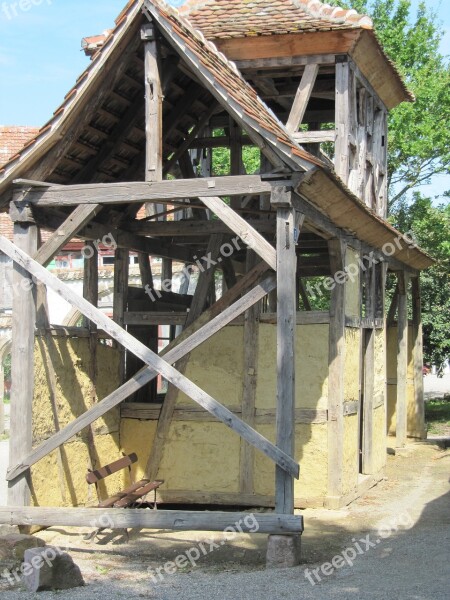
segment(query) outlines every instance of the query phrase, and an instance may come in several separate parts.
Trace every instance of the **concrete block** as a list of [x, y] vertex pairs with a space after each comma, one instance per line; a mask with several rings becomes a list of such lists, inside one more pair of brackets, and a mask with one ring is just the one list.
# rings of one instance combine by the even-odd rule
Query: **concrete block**
[[79, 568], [68, 554], [55, 547], [49, 546], [45, 547], [30, 549], [25, 552], [25, 557], [24, 564], [21, 569], [24, 577], [24, 583], [29, 592], [35, 592], [47, 590], [64, 590], [84, 586], [84, 581]]
[[300, 564], [301, 546], [301, 535], [269, 535], [268, 540], [268, 544], [266, 558], [266, 568], [288, 568], [296, 566]]

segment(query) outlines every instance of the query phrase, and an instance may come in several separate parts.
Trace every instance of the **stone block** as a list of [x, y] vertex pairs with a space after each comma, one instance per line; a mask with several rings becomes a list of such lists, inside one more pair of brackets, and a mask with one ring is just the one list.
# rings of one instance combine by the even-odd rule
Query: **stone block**
[[39, 538], [29, 535], [15, 533], [9, 534], [0, 536], [0, 566], [3, 568], [11, 569], [20, 565], [23, 561], [26, 550], [33, 548], [45, 546], [45, 541]]
[[31, 549], [26, 551], [24, 563], [22, 570], [25, 585], [28, 591], [35, 592], [49, 590], [64, 590], [84, 586], [84, 581], [80, 569], [74, 562], [70, 555], [55, 547], [49, 546], [45, 547]]
[[269, 535], [266, 559], [266, 568], [288, 568], [296, 566], [300, 564], [301, 544], [301, 535]]

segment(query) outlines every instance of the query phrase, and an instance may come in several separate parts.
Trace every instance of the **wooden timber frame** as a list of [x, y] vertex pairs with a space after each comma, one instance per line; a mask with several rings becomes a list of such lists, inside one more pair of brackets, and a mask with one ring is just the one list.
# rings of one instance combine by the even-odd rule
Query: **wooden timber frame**
[[[389, 256], [381, 254], [379, 238], [388, 241], [399, 233], [367, 210], [367, 204], [383, 216], [385, 209], [384, 144], [386, 110], [380, 104], [355, 64], [338, 53], [309, 59], [292, 94], [292, 102], [283, 100], [266, 76], [257, 80], [267, 95], [273, 95], [284, 113], [277, 136], [257, 124], [222, 86], [152, 3], [145, 2], [146, 12], [119, 50], [136, 68], [130, 76], [121, 61], [115, 75], [108, 71], [113, 88], [122, 76], [135, 90], [121, 116], [117, 118], [110, 137], [103, 132], [103, 149], [67, 180], [51, 169], [54, 148], [32, 169], [14, 180], [10, 214], [14, 224], [14, 244], [0, 236], [0, 250], [14, 261], [15, 283], [29, 282], [27, 292], [15, 297], [13, 315], [13, 377], [22, 384], [13, 388], [8, 508], [0, 508], [0, 524], [90, 526], [98, 513], [88, 508], [30, 508], [30, 468], [119, 404], [123, 415], [157, 420], [156, 433], [148, 458], [145, 476], [156, 479], [172, 422], [180, 418], [219, 421], [240, 436], [239, 492], [226, 503], [273, 506], [276, 513], [259, 515], [260, 533], [299, 534], [303, 531], [303, 518], [295, 513], [294, 481], [300, 472], [295, 445], [296, 424], [320, 423], [328, 426], [328, 502], [331, 507], [342, 500], [344, 417], [357, 410], [344, 397], [345, 327], [374, 331], [384, 326], [384, 309], [376, 311], [374, 297], [367, 313], [347, 318], [345, 310], [345, 272], [347, 247], [358, 247], [362, 254], [373, 255], [385, 270], [399, 272], [398, 299], [399, 321], [399, 377], [405, 377], [405, 279], [412, 278], [414, 299], [415, 375], [418, 381], [417, 408], [420, 412], [420, 294], [418, 272], [430, 259], [410, 243]], [[99, 338], [109, 338], [121, 354], [119, 387], [36, 447], [32, 448], [33, 358], [34, 337], [42, 332], [49, 336], [87, 336], [92, 355], [90, 372], [95, 380], [95, 351]], [[186, 375], [190, 354], [226, 326], [243, 324], [244, 362], [241, 406], [225, 407]], [[112, 320], [98, 309], [98, 262], [86, 261], [82, 298], [45, 268], [59, 250], [74, 237], [92, 242], [110, 235], [116, 241]], [[296, 408], [296, 326], [305, 324], [329, 325], [328, 366], [330, 392], [326, 409]], [[240, 513], [166, 511], [153, 514], [132, 509], [106, 512], [116, 528], [135, 527], [220, 530], [238, 521]], [[276, 411], [255, 407], [259, 323], [277, 324], [277, 362]], [[83, 315], [83, 327], [64, 330], [39, 321], [36, 333], [36, 287], [55, 291]], [[338, 276], [343, 272], [344, 280], [332, 289], [329, 310], [313, 311], [303, 278]], [[201, 165], [192, 160], [195, 152], [222, 147], [230, 149], [230, 175], [214, 177], [206, 164], [207, 176], [197, 177]], [[256, 451], [275, 463], [275, 498], [255, 493], [252, 479]], [[174, 265], [195, 266], [204, 253], [211, 266], [200, 272], [193, 296], [174, 292]], [[132, 310], [133, 292], [129, 285], [129, 253], [137, 253], [142, 289], [158, 298], [151, 310]], [[124, 402], [161, 376], [170, 384], [163, 403]], [[335, 102], [335, 132], [319, 130], [330, 108], [319, 119], [309, 104], [314, 96]], [[243, 145], [252, 145], [262, 153], [260, 174], [246, 174], [242, 158]], [[84, 123], [91, 123], [97, 111], [109, 112], [99, 101], [106, 98], [105, 81], [82, 113]], [[404, 389], [398, 386], [398, 444], [405, 444]], [[155, 331], [161, 325], [168, 325], [176, 335], [159, 354]], [[334, 142], [337, 156], [334, 173], [324, 161], [319, 144]], [[157, 289], [149, 257], [160, 257], [165, 288]], [[276, 440], [272, 443], [258, 431], [258, 426], [276, 421]], [[127, 138], [144, 116], [143, 147]], [[139, 360], [140, 369], [132, 375], [125, 369], [130, 355]], [[39, 229], [55, 231], [51, 238], [38, 248]], [[121, 141], [135, 155], [129, 162], [116, 149]], [[198, 405], [194, 407], [176, 404], [181, 391]], [[93, 151], [90, 143], [77, 140], [79, 156]], [[214, 283], [218, 274], [224, 282], [222, 295], [218, 300]], [[197, 494], [199, 498], [221, 502], [215, 491]], [[147, 327], [152, 333], [143, 340], [130, 332]], [[232, 248], [235, 241], [236, 257], [221, 255], [223, 247]], [[121, 170], [117, 178], [108, 175], [107, 164]], [[331, 67], [336, 80], [330, 93], [328, 79]], [[175, 491], [172, 497], [183, 503], [190, 500]], [[146, 217], [138, 220], [137, 213], [146, 204]], [[311, 155], [298, 145], [299, 140], [308, 145]], [[119, 104], [127, 94], [114, 92]], [[102, 129], [88, 124], [97, 134], [102, 139]], [[261, 101], [267, 120], [274, 119]], [[70, 134], [60, 144], [69, 147]], [[298, 131], [307, 122], [309, 131]], [[370, 472], [370, 439], [367, 463]], [[223, 135], [210, 134], [220, 128]]]

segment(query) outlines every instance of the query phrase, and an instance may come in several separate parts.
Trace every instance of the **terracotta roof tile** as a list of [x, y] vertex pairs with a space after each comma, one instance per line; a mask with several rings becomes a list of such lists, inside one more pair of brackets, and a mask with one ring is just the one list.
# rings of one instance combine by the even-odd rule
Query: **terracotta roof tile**
[[275, 35], [308, 31], [320, 31], [333, 29], [364, 28], [372, 28], [373, 24], [368, 16], [361, 15], [352, 10], [345, 10], [339, 7], [334, 7], [315, 0], [189, 0], [179, 8], [180, 14], [187, 16], [194, 26], [202, 31], [208, 39], [242, 37], [262, 35]]

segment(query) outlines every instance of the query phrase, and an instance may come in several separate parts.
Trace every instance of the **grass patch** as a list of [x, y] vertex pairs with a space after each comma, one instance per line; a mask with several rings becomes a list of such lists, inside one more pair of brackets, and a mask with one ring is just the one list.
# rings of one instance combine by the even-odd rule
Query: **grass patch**
[[6, 433], [0, 434], [0, 442], [3, 441], [8, 440], [9, 438], [9, 432], [4, 432]]
[[432, 434], [445, 436], [446, 435], [450, 435], [450, 396], [448, 395], [443, 398], [432, 399], [425, 403], [425, 418], [427, 425], [427, 431]]

